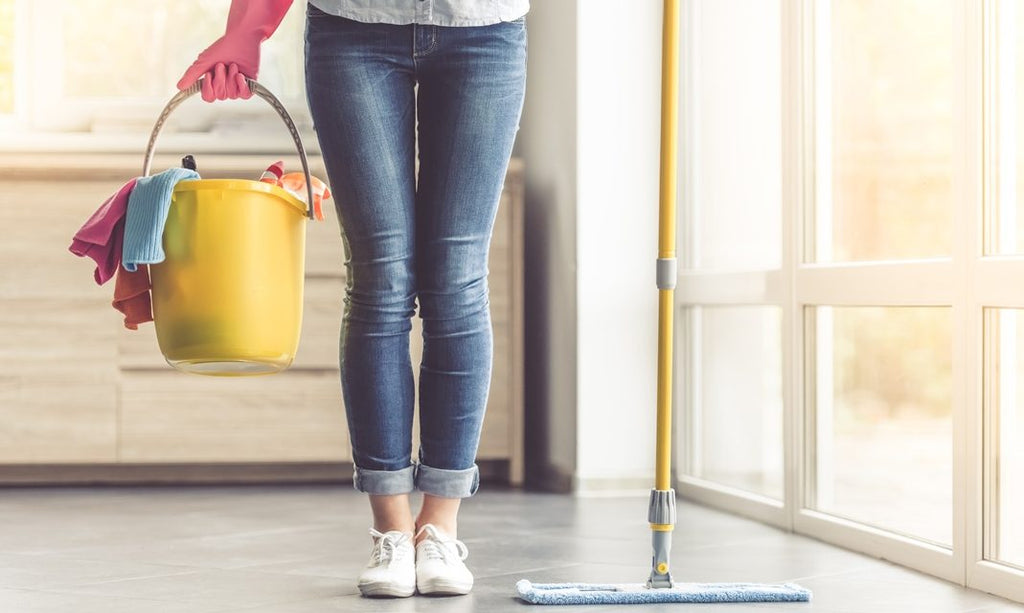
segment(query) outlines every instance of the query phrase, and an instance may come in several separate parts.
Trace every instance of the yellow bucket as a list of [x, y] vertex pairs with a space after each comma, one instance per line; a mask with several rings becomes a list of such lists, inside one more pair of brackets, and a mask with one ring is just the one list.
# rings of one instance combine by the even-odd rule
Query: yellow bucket
[[198, 180], [180, 182], [174, 190], [163, 237], [166, 261], [151, 266], [153, 315], [159, 346], [169, 364], [181, 370], [205, 374], [238, 375], [274, 373], [288, 368], [297, 352], [302, 320], [306, 205], [281, 188], [252, 180]]
[[[278, 186], [258, 181], [235, 179], [204, 179], [179, 182], [174, 189], [163, 234], [164, 262], [150, 266], [153, 314], [159, 347], [168, 363], [177, 369], [196, 374], [235, 376], [277, 373], [289, 367], [298, 349], [302, 319], [305, 242], [305, 220], [312, 215], [311, 207]], [[313, 202], [306, 158], [296, 130], [279, 101], [253, 81], [249, 81], [254, 93], [268, 100], [283, 117], [295, 139], [307, 178], [309, 202]], [[198, 84], [172, 98], [155, 126], [146, 155], [143, 174], [148, 176], [156, 137], [171, 110], [199, 89]]]

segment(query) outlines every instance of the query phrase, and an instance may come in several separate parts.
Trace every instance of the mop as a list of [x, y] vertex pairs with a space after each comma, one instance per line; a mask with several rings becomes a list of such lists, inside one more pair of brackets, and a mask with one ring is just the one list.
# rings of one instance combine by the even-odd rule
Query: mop
[[669, 569], [669, 557], [672, 531], [676, 520], [675, 491], [670, 487], [671, 411], [671, 386], [674, 290], [676, 279], [675, 238], [676, 156], [678, 81], [677, 77], [679, 0], [664, 0], [662, 48], [662, 92], [659, 237], [659, 256], [657, 262], [657, 283], [659, 290], [659, 312], [656, 477], [649, 501], [648, 518], [652, 531], [653, 552], [651, 573], [646, 583], [602, 584], [568, 583], [535, 584], [523, 579], [516, 584], [517, 596], [528, 603], [557, 605], [596, 604], [702, 603], [735, 602], [779, 602], [810, 601], [811, 592], [795, 584], [772, 585], [747, 583], [682, 583], [673, 581]]

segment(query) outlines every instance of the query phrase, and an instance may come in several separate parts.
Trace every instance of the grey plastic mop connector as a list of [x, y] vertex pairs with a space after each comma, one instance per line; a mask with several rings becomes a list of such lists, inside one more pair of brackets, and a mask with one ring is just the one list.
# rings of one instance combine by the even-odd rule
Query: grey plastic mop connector
[[674, 489], [664, 490], [651, 489], [649, 508], [649, 523], [656, 524], [675, 524], [676, 518], [676, 497]]
[[[673, 588], [673, 583], [669, 567], [672, 532], [654, 531], [652, 535], [653, 554], [652, 559], [652, 569], [651, 574], [647, 583], [647, 587], [652, 588]], [[664, 572], [660, 572], [659, 566], [663, 566]]]
[[[653, 554], [652, 559], [652, 571], [647, 584], [648, 588], [672, 588], [673, 584], [669, 569], [672, 531], [652, 530], [652, 537]], [[650, 524], [669, 525], [674, 525], [676, 520], [676, 499], [674, 489], [664, 490], [651, 490], [649, 509], [649, 520]]]
[[656, 275], [657, 287], [662, 290], [673, 289], [676, 287], [677, 273], [677, 258], [657, 258], [657, 264]]

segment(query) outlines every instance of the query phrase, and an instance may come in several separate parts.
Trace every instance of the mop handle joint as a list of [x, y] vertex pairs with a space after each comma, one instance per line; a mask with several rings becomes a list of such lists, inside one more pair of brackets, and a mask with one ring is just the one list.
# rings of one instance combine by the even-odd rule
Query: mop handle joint
[[677, 259], [673, 257], [671, 258], [657, 258], [656, 281], [659, 290], [667, 290], [676, 288], [677, 274]]

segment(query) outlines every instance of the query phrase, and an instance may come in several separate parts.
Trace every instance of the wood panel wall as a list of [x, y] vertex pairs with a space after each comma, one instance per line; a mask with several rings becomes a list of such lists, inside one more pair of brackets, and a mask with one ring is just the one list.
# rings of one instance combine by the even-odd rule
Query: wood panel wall
[[[218, 378], [184, 374], [169, 368], [160, 354], [152, 324], [143, 324], [138, 331], [126, 330], [110, 302], [114, 282], [98, 287], [92, 279], [92, 261], [71, 255], [66, 249], [75, 230], [125, 179], [138, 174], [136, 158], [113, 155], [89, 159], [0, 157], [0, 324], [0, 483], [18, 467], [76, 465], [221, 465], [293, 463], [352, 465], [337, 365], [338, 339], [345, 279], [338, 225], [332, 207], [325, 207], [326, 222], [309, 223], [302, 336], [296, 361], [287, 372], [264, 377]], [[522, 166], [514, 159], [507, 177], [492, 242], [489, 278], [495, 352], [492, 384], [478, 459], [499, 461], [512, 484], [522, 481]], [[255, 175], [268, 161], [262, 157], [202, 157], [200, 171], [208, 178]], [[420, 320], [416, 317], [411, 339], [414, 373], [421, 353]], [[156, 169], [174, 165], [174, 159], [158, 157]], [[311, 161], [314, 173], [326, 177], [319, 159]], [[33, 480], [47, 480], [37, 471]]]

